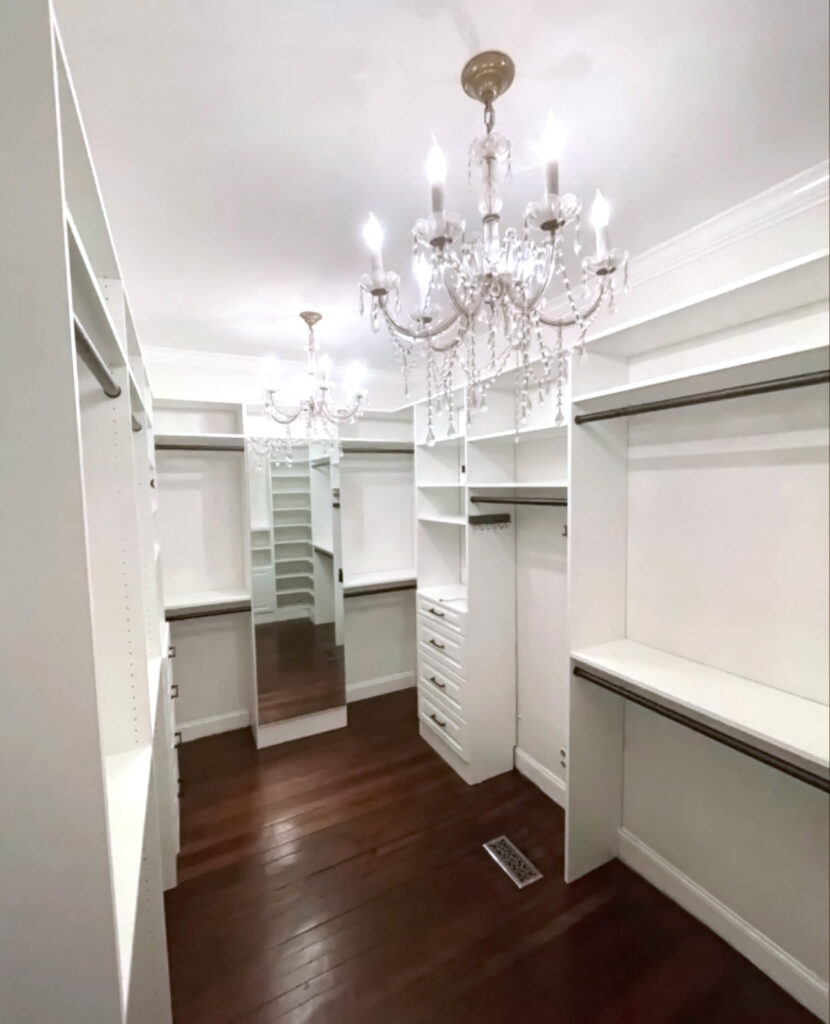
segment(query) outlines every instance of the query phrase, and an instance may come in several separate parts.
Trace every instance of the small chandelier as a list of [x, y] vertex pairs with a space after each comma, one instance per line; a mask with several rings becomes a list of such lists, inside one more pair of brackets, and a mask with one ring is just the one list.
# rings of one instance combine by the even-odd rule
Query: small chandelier
[[299, 315], [308, 327], [307, 353], [308, 363], [302, 382], [290, 394], [275, 386], [267, 386], [264, 393], [264, 406], [269, 419], [281, 428], [277, 434], [249, 438], [249, 446], [255, 455], [290, 464], [293, 448], [315, 442], [324, 442], [333, 447], [337, 441], [338, 427], [353, 422], [363, 413], [367, 392], [362, 386], [365, 371], [358, 362], [347, 367], [343, 381], [344, 403], [336, 404], [333, 399], [331, 379], [332, 361], [327, 355], [318, 353], [313, 327], [323, 318], [319, 312], [303, 311]]
[[[484, 105], [485, 134], [471, 142], [467, 177], [480, 179], [481, 232], [467, 240], [463, 218], [445, 210], [446, 159], [434, 142], [425, 167], [431, 186], [431, 214], [413, 225], [414, 274], [420, 290], [420, 305], [408, 319], [400, 316], [399, 275], [384, 270], [381, 252], [384, 231], [371, 213], [362, 234], [371, 254], [371, 272], [360, 281], [360, 308], [364, 313], [364, 295], [369, 296], [369, 313], [373, 330], [384, 320], [402, 366], [407, 392], [412, 358], [425, 356], [428, 414], [427, 443], [434, 443], [433, 414], [446, 408], [451, 436], [454, 431], [453, 391], [459, 369], [465, 377], [467, 417], [486, 406], [486, 394], [501, 372], [516, 367], [516, 429], [527, 419], [536, 393], [541, 401], [555, 388], [557, 408], [556, 423], [563, 423], [563, 408], [570, 356], [584, 353], [587, 332], [604, 303], [613, 311], [617, 276], [621, 267], [626, 288], [628, 253], [610, 247], [608, 229], [610, 206], [598, 190], [590, 213], [596, 241], [594, 254], [581, 260], [576, 281], [566, 268], [566, 230], [570, 229], [574, 254], [579, 255], [581, 202], [575, 195], [559, 193], [559, 158], [565, 137], [550, 114], [543, 140], [545, 196], [528, 204], [521, 229], [510, 228], [500, 235], [501, 205], [500, 184], [511, 177], [511, 149], [509, 140], [495, 131], [494, 101], [510, 87], [516, 70], [509, 55], [489, 50], [468, 60], [460, 76], [464, 92]], [[548, 290], [555, 281], [559, 285], [560, 303], [547, 313]], [[543, 328], [552, 328], [552, 339], [547, 341]]]

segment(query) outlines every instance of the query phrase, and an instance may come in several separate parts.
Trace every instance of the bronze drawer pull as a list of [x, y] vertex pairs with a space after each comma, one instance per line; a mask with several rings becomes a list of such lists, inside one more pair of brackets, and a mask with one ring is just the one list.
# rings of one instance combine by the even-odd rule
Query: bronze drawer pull
[[430, 607], [429, 612], [433, 615], [440, 618], [445, 618], [445, 613], [438, 611], [434, 608]]
[[446, 722], [441, 721], [434, 713], [430, 712], [429, 716], [438, 726], [442, 728], [446, 728]]
[[429, 638], [429, 643], [438, 649], [443, 650], [445, 649], [445, 645], [438, 642], [433, 638]]
[[436, 677], [434, 676], [428, 677], [428, 681], [437, 687], [442, 690], [446, 689], [446, 685], [438, 681]]

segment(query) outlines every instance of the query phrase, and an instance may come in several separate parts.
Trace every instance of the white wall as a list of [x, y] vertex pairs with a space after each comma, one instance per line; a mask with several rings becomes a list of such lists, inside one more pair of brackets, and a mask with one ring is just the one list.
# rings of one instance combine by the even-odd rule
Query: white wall
[[567, 540], [563, 533], [568, 510], [554, 507], [516, 508], [516, 656], [518, 721], [517, 726], [517, 763], [524, 770], [521, 760], [522, 753], [531, 758], [552, 777], [558, 789], [564, 792], [566, 769], [561, 765], [560, 748], [567, 748], [569, 671], [569, 644], [567, 606]]

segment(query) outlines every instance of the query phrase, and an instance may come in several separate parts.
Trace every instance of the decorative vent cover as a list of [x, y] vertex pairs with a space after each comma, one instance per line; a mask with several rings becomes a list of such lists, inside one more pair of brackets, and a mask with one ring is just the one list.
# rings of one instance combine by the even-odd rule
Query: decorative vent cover
[[520, 889], [544, 877], [526, 856], [505, 836], [500, 836], [483, 844], [485, 850]]

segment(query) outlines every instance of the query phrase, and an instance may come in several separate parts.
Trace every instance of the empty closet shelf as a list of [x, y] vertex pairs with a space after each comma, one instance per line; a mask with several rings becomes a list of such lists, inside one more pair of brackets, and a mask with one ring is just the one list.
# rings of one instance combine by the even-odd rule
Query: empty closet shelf
[[251, 599], [249, 594], [243, 591], [224, 590], [216, 590], [189, 594], [165, 600], [165, 618], [171, 621], [248, 611], [251, 609]]
[[431, 523], [437, 523], [464, 527], [466, 524], [466, 518], [461, 515], [444, 516], [434, 515], [421, 515], [417, 517], [420, 522]]
[[118, 951], [124, 990], [128, 991], [131, 972], [149, 788], [152, 750], [149, 746], [107, 757], [105, 761], [108, 827], [118, 943]]
[[753, 750], [827, 783], [830, 778], [830, 725], [827, 707], [823, 704], [628, 640], [620, 640], [572, 652], [574, 675], [597, 683], [680, 720], [691, 727], [702, 726], [717, 738], [750, 754]]
[[351, 575], [344, 583], [343, 590], [344, 597], [351, 597], [415, 589], [417, 581], [415, 569], [404, 569]]
[[209, 434], [182, 433], [178, 434], [155, 434], [155, 450], [206, 451], [235, 451], [242, 452], [244, 448], [244, 436], [240, 434], [225, 434], [215, 433]]
[[322, 545], [317, 544], [313, 544], [313, 548], [316, 553], [328, 558], [333, 558], [334, 554], [332, 548]]

